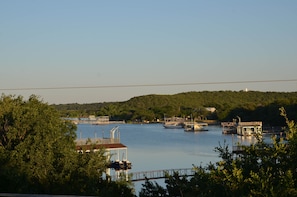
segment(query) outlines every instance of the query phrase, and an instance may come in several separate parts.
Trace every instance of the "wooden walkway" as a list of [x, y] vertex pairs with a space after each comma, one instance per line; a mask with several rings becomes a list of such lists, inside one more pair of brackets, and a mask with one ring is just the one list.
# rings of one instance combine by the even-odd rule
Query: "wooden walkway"
[[[139, 181], [143, 181], [147, 179], [151, 180], [156, 179], [162, 179], [166, 178], [166, 175], [174, 175], [174, 173], [178, 173], [180, 177], [181, 176], [193, 176], [195, 173], [196, 172], [192, 169], [194, 168], [184, 168], [180, 169], [171, 169], [161, 170], [145, 171], [139, 172], [129, 173], [128, 177], [130, 177], [130, 180], [133, 182]], [[115, 176], [111, 176], [112, 180], [116, 180], [117, 179]]]

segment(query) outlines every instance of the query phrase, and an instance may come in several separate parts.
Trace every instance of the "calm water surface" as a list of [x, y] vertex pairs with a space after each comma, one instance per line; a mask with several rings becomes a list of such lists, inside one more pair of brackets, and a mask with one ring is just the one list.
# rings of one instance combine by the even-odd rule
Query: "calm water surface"
[[[129, 172], [133, 173], [133, 172], [168, 169], [191, 168], [193, 164], [205, 166], [210, 162], [215, 162], [220, 160], [218, 153], [214, 152], [215, 147], [219, 147], [219, 142], [222, 146], [225, 142], [229, 145], [230, 149], [235, 142], [239, 140], [237, 137], [232, 137], [232, 135], [223, 135], [221, 126], [208, 126], [208, 131], [198, 132], [186, 132], [182, 129], [165, 129], [162, 124], [121, 124], [117, 125], [113, 124], [105, 125], [95, 125], [79, 124], [77, 131], [77, 138], [109, 137], [110, 135], [109, 130], [116, 126], [119, 126], [120, 138], [121, 143], [128, 147], [128, 160], [132, 162], [132, 168]], [[137, 194], [138, 194], [141, 183], [137, 182], [135, 185]]]
[[128, 158], [133, 164], [132, 172], [176, 168], [185, 168], [192, 167], [192, 164], [199, 165], [219, 160], [218, 155], [214, 150], [215, 147], [219, 146], [219, 141], [222, 145], [225, 140], [227, 144], [232, 145], [232, 135], [223, 135], [222, 132], [221, 127], [217, 126], [208, 126], [209, 131], [201, 132], [186, 132], [182, 129], [165, 129], [162, 124], [136, 124], [104, 125], [86, 125], [82, 124], [78, 126], [77, 133], [77, 137], [80, 138], [109, 137], [109, 131], [115, 126], [119, 126], [120, 136], [120, 141], [128, 147]]

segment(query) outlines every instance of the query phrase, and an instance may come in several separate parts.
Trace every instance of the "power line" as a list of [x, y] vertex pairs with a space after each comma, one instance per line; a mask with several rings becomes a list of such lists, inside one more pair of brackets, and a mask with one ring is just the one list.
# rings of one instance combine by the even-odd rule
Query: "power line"
[[205, 85], [215, 85], [232, 84], [236, 84], [257, 83], [274, 83], [293, 82], [297, 82], [297, 79], [288, 79], [286, 80], [260, 80], [240, 81], [227, 81], [207, 82], [202, 82], [182, 83], [174, 83], [154, 84], [138, 84], [132, 85], [134, 84], [118, 85], [108, 85], [88, 86], [75, 86], [47, 87], [35, 87], [15, 88], [0, 88], [0, 91], [17, 91], [38, 90], [53, 90], [74, 89], [88, 89], [109, 88], [123, 88], [144, 87], [156, 87], [177, 86], [184, 86]]

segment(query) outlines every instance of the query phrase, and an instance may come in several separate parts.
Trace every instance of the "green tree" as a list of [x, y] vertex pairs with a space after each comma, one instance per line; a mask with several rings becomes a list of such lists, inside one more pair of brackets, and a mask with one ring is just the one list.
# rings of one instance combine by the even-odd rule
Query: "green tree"
[[[47, 192], [51, 190], [51, 183], [61, 178], [59, 176], [67, 164], [63, 162], [74, 148], [75, 130], [75, 126], [67, 122], [61, 120], [58, 113], [51, 107], [39, 101], [36, 96], [31, 96], [27, 102], [21, 97], [2, 96], [0, 102], [0, 135], [1, 163], [1, 177], [5, 177], [9, 180], [0, 185], [4, 188], [14, 190], [17, 188], [18, 192], [22, 192], [30, 186], [36, 186], [30, 188], [31, 191], [38, 190], [42, 192]], [[22, 177], [17, 179], [15, 177]], [[16, 184], [9, 184], [12, 182]]]
[[[73, 124], [60, 118], [60, 114], [54, 108], [43, 102], [33, 95], [26, 102], [20, 95], [19, 97], [2, 95], [0, 99], [0, 192], [25, 193], [69, 194], [96, 195], [103, 195], [108, 191], [115, 196], [119, 196], [123, 193], [127, 196], [132, 196], [132, 190], [126, 185], [121, 185], [114, 182], [110, 182], [102, 179], [102, 174], [106, 168], [106, 160], [103, 149], [99, 151], [88, 154], [80, 154], [76, 152], [74, 140], [76, 139], [76, 126]], [[110, 191], [109, 188], [115, 188]]]

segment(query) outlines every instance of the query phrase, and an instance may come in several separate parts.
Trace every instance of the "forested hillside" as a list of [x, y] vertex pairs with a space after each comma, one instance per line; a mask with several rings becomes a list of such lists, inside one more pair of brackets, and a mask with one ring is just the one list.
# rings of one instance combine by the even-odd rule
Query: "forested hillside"
[[[260, 120], [267, 125], [284, 125], [284, 120], [280, 117], [279, 108], [283, 107], [286, 109], [289, 119], [296, 120], [297, 118], [297, 92], [283, 92], [233, 91], [203, 91], [201, 92], [189, 92], [170, 95], [148, 95], [131, 98], [130, 100], [123, 102], [118, 102], [83, 104], [68, 104], [54, 105], [61, 113], [62, 116], [77, 117], [86, 117], [89, 115], [94, 115], [98, 116], [103, 115], [108, 115], [113, 120], [140, 121], [148, 120], [149, 121], [161, 120], [165, 117], [178, 116], [185, 117], [191, 115], [196, 118], [208, 119], [222, 121], [230, 121], [237, 116], [241, 117], [242, 121]], [[212, 107], [216, 108], [216, 112], [212, 113], [206, 110], [205, 107]]]

